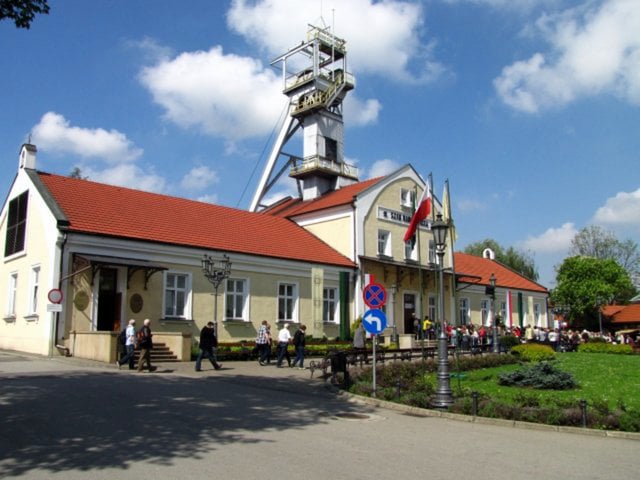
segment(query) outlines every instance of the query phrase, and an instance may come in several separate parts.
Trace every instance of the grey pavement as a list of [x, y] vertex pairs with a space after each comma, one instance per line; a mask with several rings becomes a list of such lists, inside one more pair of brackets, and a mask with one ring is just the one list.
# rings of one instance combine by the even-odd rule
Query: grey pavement
[[469, 476], [475, 479], [638, 479], [637, 458], [640, 446], [637, 440], [465, 421], [429, 416], [412, 409], [394, 409], [357, 401], [326, 388], [320, 379], [311, 379], [308, 371], [259, 366], [256, 362], [228, 362], [221, 371], [194, 372], [194, 362], [159, 364], [156, 372], [139, 374], [100, 363], [71, 358], [46, 358], [0, 351], [0, 478], [131, 479], [271, 478], [344, 479], [429, 477], [435, 479]]

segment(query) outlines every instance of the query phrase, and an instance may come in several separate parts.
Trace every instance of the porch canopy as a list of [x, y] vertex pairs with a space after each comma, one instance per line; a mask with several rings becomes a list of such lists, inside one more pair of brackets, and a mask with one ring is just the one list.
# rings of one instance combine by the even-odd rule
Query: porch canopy
[[91, 267], [92, 275], [91, 282], [92, 286], [96, 274], [102, 267], [111, 266], [123, 266], [127, 267], [127, 288], [129, 288], [129, 282], [133, 274], [139, 271], [144, 271], [145, 281], [144, 288], [147, 289], [148, 280], [153, 274], [161, 271], [168, 270], [168, 267], [152, 263], [146, 260], [120, 257], [97, 255], [78, 253], [74, 253], [74, 272], [69, 276], [73, 276]]

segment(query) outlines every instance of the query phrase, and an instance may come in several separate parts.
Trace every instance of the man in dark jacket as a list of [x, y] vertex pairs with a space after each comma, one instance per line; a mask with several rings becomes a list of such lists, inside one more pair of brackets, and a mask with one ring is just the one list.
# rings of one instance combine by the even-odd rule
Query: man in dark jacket
[[294, 335], [293, 342], [295, 347], [295, 351], [296, 355], [292, 367], [298, 366], [299, 369], [304, 369], [304, 353], [306, 341], [306, 326], [301, 324], [299, 328]]
[[140, 354], [137, 371], [142, 373], [145, 361], [150, 372], [156, 369], [151, 366], [151, 351], [153, 347], [152, 339], [152, 335], [150, 327], [150, 319], [145, 319], [142, 327], [138, 333], [138, 342], [140, 349]]
[[216, 360], [215, 354], [214, 350], [218, 345], [213, 322], [209, 322], [202, 329], [200, 335], [200, 342], [199, 344], [200, 352], [196, 360], [195, 371], [201, 371], [201, 363], [203, 358], [208, 358], [215, 370], [219, 370], [222, 366]]

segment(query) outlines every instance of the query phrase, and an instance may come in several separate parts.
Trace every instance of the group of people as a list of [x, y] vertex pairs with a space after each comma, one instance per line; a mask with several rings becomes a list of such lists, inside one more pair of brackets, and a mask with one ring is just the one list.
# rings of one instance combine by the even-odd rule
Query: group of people
[[153, 347], [152, 335], [149, 319], [145, 319], [141, 328], [138, 332], [135, 327], [136, 319], [130, 319], [128, 325], [123, 333], [124, 337], [124, 348], [121, 357], [115, 362], [119, 370], [123, 365], [128, 364], [130, 370], [136, 369], [134, 356], [136, 347], [140, 347], [140, 354], [137, 369], [138, 372], [143, 372], [145, 364], [150, 372], [154, 370], [151, 364], [151, 351]]
[[[276, 366], [282, 369], [285, 358], [289, 367], [297, 367], [304, 370], [304, 351], [306, 343], [306, 326], [302, 323], [292, 337], [289, 328], [289, 324], [285, 323], [282, 329], [279, 330], [277, 336], [276, 359]], [[257, 334], [256, 341], [256, 347], [259, 359], [259, 365], [264, 366], [270, 363], [273, 342], [270, 324], [265, 320], [263, 320]], [[294, 345], [295, 355], [293, 364], [288, 351], [290, 343]]]

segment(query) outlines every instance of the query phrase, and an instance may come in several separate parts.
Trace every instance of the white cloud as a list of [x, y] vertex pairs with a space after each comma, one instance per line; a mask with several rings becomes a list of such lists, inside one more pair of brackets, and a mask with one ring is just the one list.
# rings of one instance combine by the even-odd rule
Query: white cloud
[[255, 59], [224, 53], [222, 47], [216, 46], [207, 51], [186, 52], [172, 59], [165, 59], [154, 65], [143, 68], [140, 74], [141, 83], [152, 93], [155, 102], [165, 108], [165, 118], [184, 128], [195, 127], [208, 134], [220, 136], [232, 141], [266, 134], [273, 129], [279, 114], [287, 102], [281, 91], [282, 85], [279, 77]]
[[199, 166], [193, 168], [185, 175], [181, 181], [181, 185], [184, 189], [193, 190], [202, 190], [218, 182], [219, 178], [217, 172], [206, 166]]
[[352, 94], [346, 97], [344, 103], [344, 114], [345, 120], [349, 125], [356, 126], [362, 126], [376, 123], [378, 119], [379, 113], [382, 108], [381, 103], [375, 99], [370, 99], [363, 101]]
[[617, 193], [615, 197], [607, 199], [604, 206], [600, 207], [596, 212], [594, 218], [595, 223], [622, 225], [631, 225], [640, 226], [640, 189], [630, 193], [624, 192]]
[[578, 232], [573, 223], [568, 222], [557, 228], [550, 228], [537, 237], [530, 236], [521, 244], [525, 249], [540, 253], [564, 252], [568, 250], [571, 245], [572, 240]]
[[389, 159], [382, 159], [374, 162], [368, 174], [368, 178], [375, 178], [387, 175], [395, 171], [400, 167], [397, 162]]
[[578, 98], [603, 94], [612, 94], [632, 104], [640, 105], [640, 13], [637, 0], [606, 0], [594, 6], [594, 2], [554, 15], [544, 15], [536, 22], [535, 30], [550, 42], [550, 51], [546, 53], [537, 52], [527, 60], [518, 61], [504, 68], [501, 75], [493, 81], [499, 97], [508, 105], [517, 110], [530, 113], [564, 105]]
[[214, 204], [218, 204], [219, 198], [218, 200], [218, 195], [214, 194], [207, 194], [201, 196], [197, 198], [198, 201], [208, 203]]
[[307, 24], [321, 27], [335, 23], [334, 31], [336, 35], [347, 40], [350, 64], [356, 74], [372, 73], [400, 81], [414, 83], [425, 83], [435, 80], [448, 70], [433, 57], [434, 42], [423, 43], [420, 38], [423, 28], [423, 6], [418, 2], [391, 0], [382, 2], [370, 0], [351, 0], [347, 2], [336, 0], [260, 0], [256, 1], [234, 0], [226, 18], [229, 28], [244, 36], [265, 50], [273, 57], [288, 51], [306, 37]]
[[83, 177], [87, 176], [89, 180], [146, 191], [158, 193], [165, 193], [167, 185], [164, 178], [152, 172], [146, 172], [136, 165], [129, 163], [124, 163], [100, 170], [89, 166], [80, 166]]
[[485, 210], [488, 206], [484, 203], [475, 199], [470, 199], [458, 198], [456, 201], [457, 209], [461, 212], [469, 213], [469, 212]]
[[173, 50], [169, 47], [160, 44], [153, 38], [147, 36], [140, 40], [130, 40], [125, 42], [125, 46], [135, 49], [142, 53], [146, 63], [155, 63], [167, 59], [174, 54]]
[[126, 161], [132, 161], [142, 155], [143, 150], [134, 146], [133, 142], [127, 139], [126, 135], [116, 130], [107, 130], [100, 128], [91, 129], [73, 126], [60, 114], [53, 112], [46, 112], [38, 123], [32, 128], [33, 142], [43, 151], [48, 151], [61, 154], [71, 154], [86, 158], [95, 158], [114, 163]]

